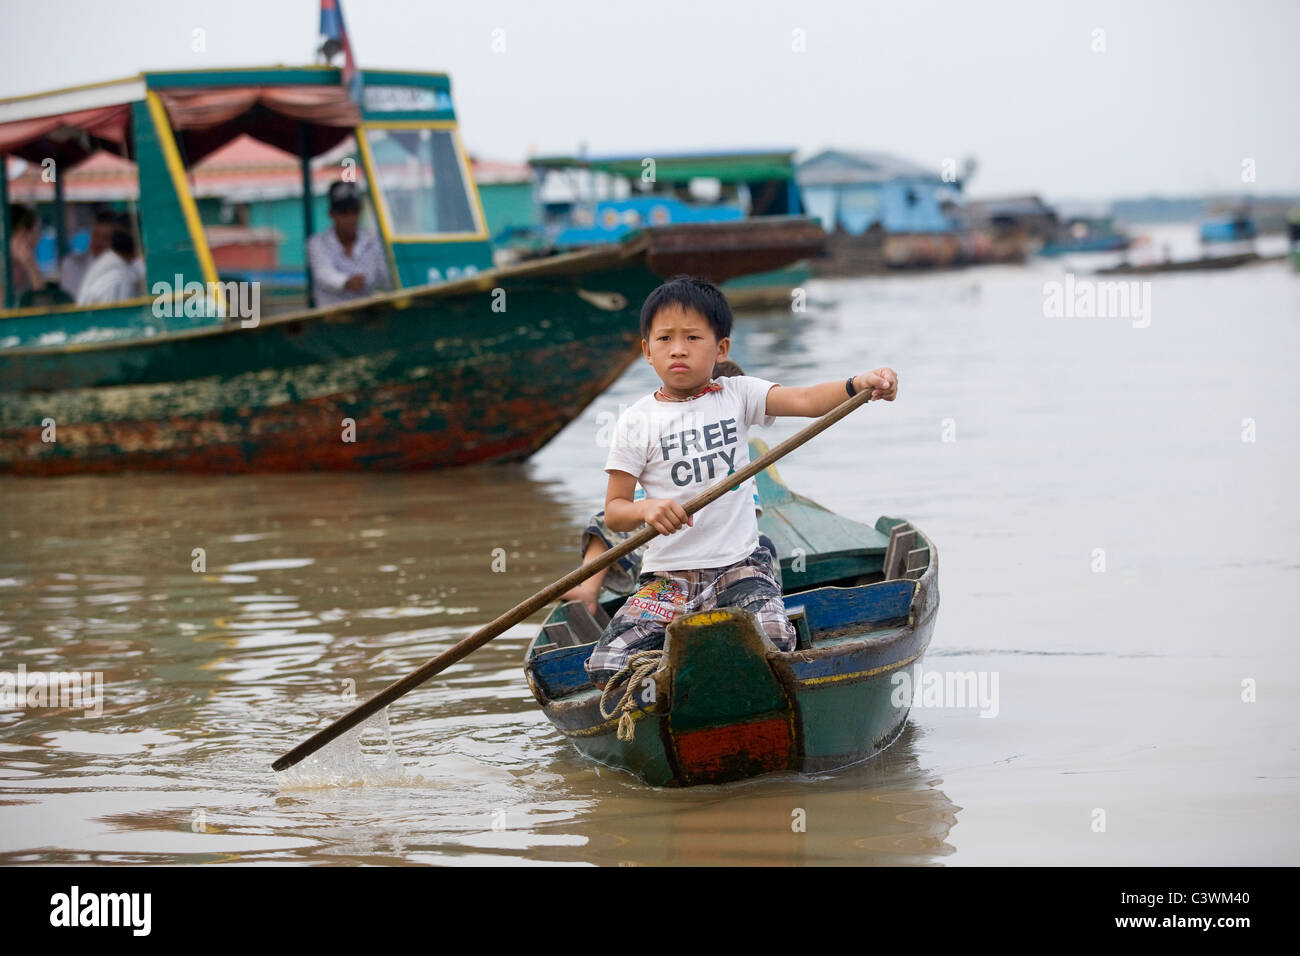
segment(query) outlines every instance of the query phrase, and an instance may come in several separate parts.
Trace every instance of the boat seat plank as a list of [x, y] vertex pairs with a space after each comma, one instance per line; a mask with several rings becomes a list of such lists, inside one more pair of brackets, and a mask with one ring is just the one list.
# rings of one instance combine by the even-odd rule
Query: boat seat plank
[[560, 611], [579, 643], [591, 643], [599, 640], [604, 628], [591, 613], [583, 602], [575, 600], [561, 603]]
[[557, 647], [567, 647], [581, 643], [575, 635], [567, 622], [562, 621], [544, 625], [544, 631], [549, 639], [551, 644]]
[[895, 526], [890, 532], [888, 545], [883, 563], [882, 570], [886, 580], [892, 580], [901, 577], [906, 569], [907, 556], [916, 542], [916, 533], [908, 523], [904, 522]]
[[538, 653], [528, 663], [535, 680], [545, 695], [552, 700], [564, 697], [582, 688], [590, 686], [591, 682], [584, 666], [595, 644], [581, 644]]
[[855, 588], [820, 588], [785, 597], [786, 609], [801, 607], [815, 641], [819, 632], [840, 630], [852, 626], [875, 625], [907, 619], [916, 584], [910, 580], [894, 580]]

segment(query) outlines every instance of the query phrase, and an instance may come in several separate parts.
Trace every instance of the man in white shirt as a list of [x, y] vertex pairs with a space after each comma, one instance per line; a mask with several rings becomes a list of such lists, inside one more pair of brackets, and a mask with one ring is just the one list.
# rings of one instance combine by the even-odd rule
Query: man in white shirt
[[141, 286], [139, 273], [133, 264], [136, 254], [134, 237], [124, 220], [119, 218], [113, 228], [110, 239], [110, 248], [103, 252], [92, 262], [83, 279], [77, 298], [77, 305], [83, 306], [109, 304], [127, 300], [140, 295]]
[[76, 302], [88, 271], [94, 260], [110, 248], [112, 231], [118, 218], [114, 212], [102, 209], [96, 216], [91, 229], [88, 248], [82, 252], [68, 254], [62, 261], [60, 269], [60, 287]]
[[331, 228], [310, 238], [307, 245], [312, 277], [312, 288], [316, 305], [332, 305], [364, 297], [391, 287], [384, 247], [372, 231], [359, 229], [360, 209], [360, 193], [353, 183], [339, 182], [332, 185], [329, 192]]

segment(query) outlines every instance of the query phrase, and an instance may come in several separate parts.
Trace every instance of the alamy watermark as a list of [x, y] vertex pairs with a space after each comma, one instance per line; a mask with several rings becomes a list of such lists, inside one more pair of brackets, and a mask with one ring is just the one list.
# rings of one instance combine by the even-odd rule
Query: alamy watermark
[[1043, 315], [1049, 318], [1130, 318], [1134, 328], [1147, 328], [1151, 321], [1151, 281], [1098, 281], [1090, 279], [1077, 279], [1073, 273], [1067, 273], [1064, 282], [1052, 280], [1043, 285]]
[[60, 708], [83, 709], [86, 716], [103, 716], [103, 672], [57, 672], [27, 671], [25, 665], [19, 665], [16, 672], [0, 671], [0, 711], [46, 708]]
[[239, 282], [235, 281], [202, 283], [197, 281], [185, 282], [182, 275], [176, 274], [173, 282], [159, 281], [150, 288], [154, 298], [151, 311], [156, 318], [201, 317], [218, 317], [230, 320], [239, 319], [242, 328], [255, 328], [260, 324], [261, 307], [261, 282]]
[[980, 671], [925, 671], [919, 664], [914, 675], [905, 669], [891, 675], [891, 703], [896, 707], [910, 706], [916, 708], [980, 709], [980, 717], [995, 718], [1000, 710], [998, 689], [1000, 672]]

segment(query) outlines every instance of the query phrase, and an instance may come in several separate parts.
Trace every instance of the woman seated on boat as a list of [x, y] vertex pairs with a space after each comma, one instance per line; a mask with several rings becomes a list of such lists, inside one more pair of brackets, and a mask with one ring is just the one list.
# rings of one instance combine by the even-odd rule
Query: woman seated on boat
[[142, 286], [140, 274], [134, 264], [136, 257], [136, 243], [128, 221], [125, 216], [119, 216], [114, 223], [108, 249], [101, 253], [91, 264], [82, 280], [76, 304], [82, 306], [110, 304], [131, 299], [140, 295]]
[[[596, 573], [561, 596], [563, 601], [580, 600], [595, 614], [602, 587], [619, 595], [628, 596], [635, 592], [647, 543], [625, 555], [612, 565]], [[612, 531], [604, 521], [605, 513], [603, 509], [593, 515], [581, 537], [580, 550], [583, 554], [583, 564], [590, 563], [605, 551], [621, 543], [635, 532]], [[728, 359], [716, 363], [713, 370], [713, 378], [745, 375], [743, 369], [734, 361]], [[761, 516], [763, 509], [757, 490], [753, 496], [756, 517]], [[760, 535], [758, 540], [776, 554], [775, 544], [765, 535]], [[634, 501], [645, 497], [644, 490], [638, 483]], [[780, 582], [779, 562], [775, 569], [778, 582]]]
[[359, 229], [361, 203], [360, 194], [355, 184], [341, 181], [333, 184], [329, 191], [331, 228], [310, 238], [307, 245], [311, 269], [312, 289], [316, 305], [331, 305], [366, 296], [391, 287], [384, 247], [372, 231]]
[[19, 301], [25, 292], [42, 290], [47, 282], [37, 262], [36, 249], [41, 237], [41, 222], [34, 209], [28, 206], [15, 204], [10, 209], [10, 243], [15, 302]]

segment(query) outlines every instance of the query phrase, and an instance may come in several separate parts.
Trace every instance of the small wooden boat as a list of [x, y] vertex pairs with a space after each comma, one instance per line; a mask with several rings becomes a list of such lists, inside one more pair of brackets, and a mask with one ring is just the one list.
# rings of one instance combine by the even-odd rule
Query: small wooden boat
[[1234, 215], [1207, 221], [1201, 224], [1199, 232], [1201, 244], [1249, 242], [1258, 237], [1258, 228], [1247, 212], [1240, 211]]
[[1057, 257], [1069, 254], [1126, 251], [1132, 244], [1132, 239], [1115, 227], [1113, 219], [1109, 217], [1076, 216], [1065, 222], [1054, 237], [1050, 239], [1038, 250], [1038, 254], [1045, 257]]
[[[529, 685], [550, 722], [585, 755], [656, 786], [716, 784], [778, 771], [825, 772], [860, 762], [887, 747], [903, 730], [911, 704], [910, 694], [900, 693], [897, 675], [906, 671], [911, 681], [931, 638], [938, 606], [937, 553], [929, 539], [901, 519], [881, 517], [873, 528], [837, 515], [787, 488], [773, 467], [756, 477], [763, 511], [758, 528], [778, 547], [787, 612], [799, 635], [796, 651], [781, 653], [765, 638], [748, 612], [732, 607], [696, 613], [671, 622], [651, 693], [642, 695], [631, 717], [631, 740], [619, 739], [619, 719], [601, 716], [601, 692], [591, 684], [583, 667], [609, 615], [624, 598], [605, 591], [596, 618], [579, 601], [560, 604], [547, 618], [525, 654], [525, 671]], [[767, 451], [761, 442], [753, 441], [751, 456]]]
[[1125, 263], [1097, 270], [1096, 275], [1140, 275], [1173, 272], [1221, 270], [1236, 268], [1240, 266], [1261, 261], [1261, 256], [1254, 252], [1245, 252], [1230, 255], [1208, 256], [1193, 260], [1172, 260], [1133, 264]]

